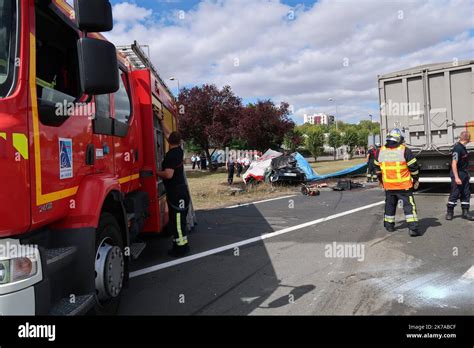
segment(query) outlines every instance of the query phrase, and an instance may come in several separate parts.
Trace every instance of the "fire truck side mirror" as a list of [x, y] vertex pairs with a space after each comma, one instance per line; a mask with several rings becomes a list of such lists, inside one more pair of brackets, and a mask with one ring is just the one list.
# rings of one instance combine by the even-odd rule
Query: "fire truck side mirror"
[[78, 40], [78, 53], [80, 80], [82, 92], [88, 95], [97, 95], [113, 93], [119, 89], [119, 71], [115, 46], [112, 43], [102, 40], [90, 38], [82, 38]]
[[113, 30], [113, 23], [112, 8], [110, 2], [107, 0], [75, 0], [75, 13], [79, 30], [87, 32], [103, 32]]

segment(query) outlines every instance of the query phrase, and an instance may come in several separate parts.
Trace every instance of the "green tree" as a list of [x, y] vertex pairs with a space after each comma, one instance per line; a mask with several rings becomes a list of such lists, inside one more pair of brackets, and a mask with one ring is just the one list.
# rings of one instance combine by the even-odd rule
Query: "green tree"
[[365, 129], [360, 129], [358, 132], [358, 141], [357, 146], [362, 147], [366, 150], [367, 150], [368, 144], [368, 139], [370, 132], [369, 130]]
[[289, 149], [292, 153], [297, 151], [298, 147], [303, 144], [303, 139], [301, 131], [296, 126], [294, 129], [286, 134], [284, 138], [283, 143], [285, 146], [285, 148]]
[[203, 151], [202, 147], [194, 143], [195, 142], [191, 139], [185, 143], [185, 148], [187, 152], [192, 153], [200, 153]]
[[344, 145], [348, 146], [350, 158], [352, 158], [354, 153], [355, 148], [358, 144], [359, 140], [359, 136], [357, 130], [353, 127], [349, 127], [345, 132], [342, 138], [342, 141]]
[[331, 126], [327, 125], [323, 124], [325, 125], [320, 125], [320, 126], [324, 133], [328, 133], [330, 132]]
[[[351, 126], [349, 124], [345, 123], [342, 121], [337, 121], [337, 127], [339, 131], [344, 132], [345, 132], [345, 130], [349, 127]], [[335, 128], [335, 125], [334, 126]]]
[[341, 146], [342, 146], [342, 136], [340, 132], [334, 128], [330, 130], [329, 135], [328, 142], [329, 146], [333, 147], [334, 149], [334, 159], [336, 159], [337, 149], [338, 148]]
[[315, 159], [316, 160], [322, 153], [325, 140], [324, 132], [321, 127], [315, 127], [308, 135], [306, 141], [306, 149], [311, 152], [311, 153]]
[[359, 129], [365, 129], [369, 131], [369, 134], [379, 134], [380, 132], [380, 123], [378, 122], [372, 122], [369, 120], [361, 120], [358, 125]]
[[306, 123], [300, 126], [297, 126], [296, 129], [298, 131], [302, 134], [308, 135], [313, 131], [316, 126], [309, 123]]
[[242, 138], [237, 137], [233, 139], [232, 139], [228, 146], [230, 148], [228, 149], [245, 150], [251, 150], [251, 148], [248, 144], [246, 140]]

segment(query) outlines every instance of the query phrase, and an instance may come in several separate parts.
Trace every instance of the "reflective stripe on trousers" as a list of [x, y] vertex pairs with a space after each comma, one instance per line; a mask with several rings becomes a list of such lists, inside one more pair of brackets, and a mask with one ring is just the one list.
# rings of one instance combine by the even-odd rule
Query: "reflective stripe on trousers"
[[176, 244], [179, 246], [183, 246], [187, 244], [188, 243], [187, 239], [188, 238], [183, 236], [183, 233], [181, 225], [181, 213], [178, 212], [176, 215], [176, 223], [178, 235], [178, 239], [176, 240]]
[[411, 191], [386, 191], [386, 201], [385, 208], [384, 225], [395, 225], [395, 215], [398, 202], [400, 199], [403, 203], [403, 208], [406, 220], [410, 228], [416, 229], [418, 225], [418, 219], [416, 205]]

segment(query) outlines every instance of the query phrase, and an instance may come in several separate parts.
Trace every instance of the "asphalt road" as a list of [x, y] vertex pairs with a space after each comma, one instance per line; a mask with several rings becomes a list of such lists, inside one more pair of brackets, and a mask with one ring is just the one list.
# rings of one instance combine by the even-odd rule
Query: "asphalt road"
[[175, 260], [165, 255], [170, 241], [159, 238], [151, 239], [142, 256], [133, 265], [131, 282], [122, 299], [120, 314], [129, 315], [409, 315], [447, 315], [474, 314], [473, 224], [458, 217], [450, 222], [444, 220], [447, 192], [445, 186], [438, 186], [416, 196], [418, 210], [423, 236], [414, 238], [409, 236], [401, 209], [397, 212], [397, 232], [387, 233], [382, 226], [384, 193], [380, 188], [373, 187], [344, 192], [326, 191], [316, 197], [294, 196], [262, 203], [233, 208], [198, 212], [199, 225], [190, 236], [192, 254], [189, 258]]

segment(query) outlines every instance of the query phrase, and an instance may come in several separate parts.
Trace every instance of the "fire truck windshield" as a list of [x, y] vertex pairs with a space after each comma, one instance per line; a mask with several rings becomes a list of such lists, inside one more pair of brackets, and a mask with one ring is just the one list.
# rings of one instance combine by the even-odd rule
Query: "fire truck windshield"
[[11, 90], [14, 82], [15, 69], [14, 68], [15, 63], [16, 41], [17, 12], [16, 5], [16, 0], [0, 0], [0, 98], [7, 96]]

